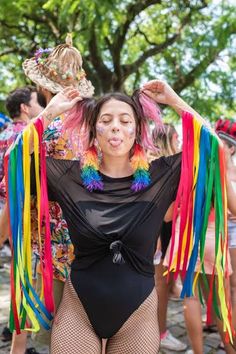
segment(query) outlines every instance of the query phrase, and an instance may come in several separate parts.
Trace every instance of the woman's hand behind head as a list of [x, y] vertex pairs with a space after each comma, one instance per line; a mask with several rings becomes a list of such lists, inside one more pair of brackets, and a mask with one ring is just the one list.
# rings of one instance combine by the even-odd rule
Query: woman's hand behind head
[[166, 82], [159, 80], [152, 80], [143, 85], [141, 89], [144, 93], [158, 103], [163, 104], [165, 104], [171, 106], [176, 105], [176, 104], [180, 99], [180, 98], [176, 93]]
[[82, 99], [78, 90], [73, 88], [66, 88], [53, 97], [43, 112], [42, 111], [43, 118], [50, 122], [55, 118], [59, 116], [65, 112], [73, 108], [77, 102], [81, 101]]

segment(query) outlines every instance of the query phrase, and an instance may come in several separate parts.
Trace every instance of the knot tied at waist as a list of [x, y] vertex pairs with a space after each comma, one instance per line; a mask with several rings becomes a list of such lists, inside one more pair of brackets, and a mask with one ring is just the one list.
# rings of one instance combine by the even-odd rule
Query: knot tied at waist
[[113, 263], [121, 265], [125, 263], [125, 261], [123, 257], [121, 252], [123, 244], [122, 241], [118, 240], [113, 242], [110, 245], [110, 250], [112, 251], [113, 255]]

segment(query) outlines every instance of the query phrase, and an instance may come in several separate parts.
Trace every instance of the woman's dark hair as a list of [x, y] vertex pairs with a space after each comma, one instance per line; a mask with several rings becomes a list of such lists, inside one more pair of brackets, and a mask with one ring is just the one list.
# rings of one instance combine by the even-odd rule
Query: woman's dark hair
[[131, 107], [133, 111], [137, 129], [136, 135], [138, 136], [140, 131], [141, 131], [141, 124], [143, 117], [142, 110], [140, 104], [137, 104], [136, 100], [134, 98], [122, 93], [116, 92], [112, 93], [110, 93], [106, 94], [97, 100], [92, 108], [86, 112], [86, 122], [88, 126], [88, 128], [90, 132], [89, 142], [90, 142], [95, 138], [96, 134], [96, 129], [95, 129], [98, 116], [100, 112], [103, 105], [107, 102], [113, 99], [119, 101], [126, 103]]
[[145, 150], [150, 149], [156, 152], [156, 149], [152, 141], [152, 138], [150, 133], [149, 120], [153, 121], [155, 125], [162, 125], [160, 119], [160, 112], [155, 102], [148, 98], [145, 98], [145, 102], [140, 102], [140, 98], [143, 100], [142, 94], [140, 90], [136, 90], [131, 97], [120, 92], [108, 93], [97, 99], [92, 98], [84, 99], [68, 112], [64, 121], [64, 130], [66, 131], [72, 142], [80, 141], [80, 145], [79, 149], [82, 152], [87, 150], [96, 136], [96, 123], [102, 107], [105, 103], [113, 99], [127, 104], [132, 108], [136, 125], [136, 141], [144, 147]]

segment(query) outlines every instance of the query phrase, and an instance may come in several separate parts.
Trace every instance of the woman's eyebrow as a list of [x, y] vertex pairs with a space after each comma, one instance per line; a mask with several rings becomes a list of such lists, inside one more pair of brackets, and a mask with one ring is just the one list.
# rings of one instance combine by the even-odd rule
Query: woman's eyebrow
[[[101, 118], [105, 116], [112, 117], [113, 117], [113, 114], [109, 113], [104, 113], [99, 117]], [[126, 115], [130, 117], [132, 116], [127, 112], [122, 112], [124, 113], [119, 113], [119, 116], [123, 116]]]
[[100, 118], [101, 118], [105, 116], [107, 116], [112, 117], [113, 115], [109, 113], [105, 113], [101, 115]]
[[128, 115], [130, 117], [132, 116], [127, 112], [123, 112], [125, 113], [120, 113], [119, 116]]

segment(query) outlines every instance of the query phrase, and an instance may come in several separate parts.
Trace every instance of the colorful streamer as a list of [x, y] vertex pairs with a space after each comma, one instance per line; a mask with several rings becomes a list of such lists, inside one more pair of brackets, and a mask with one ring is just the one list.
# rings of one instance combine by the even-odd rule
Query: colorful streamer
[[[23, 330], [38, 331], [41, 324], [45, 329], [50, 329], [48, 322], [52, 320], [52, 313], [54, 309], [52, 285], [52, 266], [50, 232], [46, 178], [46, 164], [44, 144], [42, 142], [43, 126], [41, 120], [37, 119], [34, 123], [27, 126], [22, 133], [18, 135], [17, 139], [12, 147], [7, 153], [4, 161], [9, 220], [10, 224], [10, 240], [12, 253], [11, 272], [11, 299], [10, 322], [10, 331], [16, 330], [18, 334]], [[45, 300], [40, 299], [33, 287], [32, 276], [32, 267], [31, 263], [32, 255], [31, 236], [30, 203], [31, 193], [30, 170], [31, 159], [30, 154], [30, 143], [32, 135], [34, 142], [34, 155], [35, 165], [36, 187], [38, 202], [38, 238], [40, 251], [43, 283], [43, 289], [42, 298]], [[43, 245], [41, 239], [41, 231], [43, 224], [45, 228], [45, 239]]]
[[[49, 328], [47, 321], [52, 319], [53, 306], [52, 289], [52, 267], [46, 174], [46, 162], [44, 145], [42, 141], [43, 127], [42, 123], [40, 118], [27, 127], [18, 137], [14, 145], [5, 158], [5, 173], [7, 185], [8, 207], [10, 221], [12, 257], [11, 272], [11, 303], [10, 328], [20, 333], [21, 329], [38, 330], [40, 325]], [[217, 314], [223, 321], [225, 333], [232, 342], [231, 310], [224, 286], [224, 278], [228, 275], [227, 254], [227, 209], [224, 156], [223, 149], [215, 135], [198, 120], [186, 111], [183, 115], [183, 148], [181, 177], [174, 212], [169, 271], [175, 271], [175, 278], [181, 272], [184, 282], [182, 296], [191, 296], [196, 288], [197, 280], [200, 271], [194, 276], [197, 259], [200, 256], [201, 270], [204, 277], [204, 252], [207, 226], [211, 207], [213, 201], [216, 217], [216, 223], [215, 262], [210, 286], [209, 307], [212, 301]], [[38, 239], [41, 261], [43, 284], [43, 292], [40, 299], [32, 287], [31, 259], [30, 196], [31, 192], [30, 173], [30, 140], [33, 136], [34, 143], [34, 163], [38, 209]], [[97, 152], [92, 148], [85, 154], [82, 175], [84, 184], [90, 191], [103, 188], [103, 183], [98, 172], [98, 161]], [[133, 186], [135, 191], [149, 184], [150, 180], [148, 169], [139, 146], [135, 146], [137, 150], [134, 155], [140, 158], [132, 160], [132, 165], [135, 171]], [[180, 214], [180, 225], [179, 236], [175, 239], [176, 219]], [[45, 239], [43, 243], [40, 236], [42, 227], [45, 227]], [[178, 241], [178, 252], [174, 258], [174, 245]], [[218, 282], [214, 280], [217, 273]]]
[[[206, 286], [210, 288], [207, 307], [207, 311], [208, 321], [210, 321], [210, 310], [213, 302], [214, 309], [217, 315], [222, 320], [227, 339], [232, 341], [233, 329], [231, 323], [231, 310], [230, 305], [225, 287], [225, 279], [228, 275], [227, 242], [227, 206], [224, 157], [223, 146], [216, 135], [211, 132], [202, 122], [194, 117], [190, 113], [186, 112], [182, 115], [183, 138], [182, 171], [174, 211], [173, 224], [168, 272], [174, 271], [175, 280], [180, 273], [183, 280], [183, 286], [181, 297], [192, 296], [195, 290], [200, 272], [202, 273]], [[215, 262], [212, 273], [210, 287], [207, 283], [204, 267], [204, 255], [207, 227], [212, 206], [214, 206], [215, 214]], [[176, 235], [176, 221], [179, 216], [180, 222], [179, 234]], [[196, 266], [198, 257], [200, 257], [201, 268], [196, 272]], [[176, 255], [175, 253], [176, 245], [178, 245]]]

